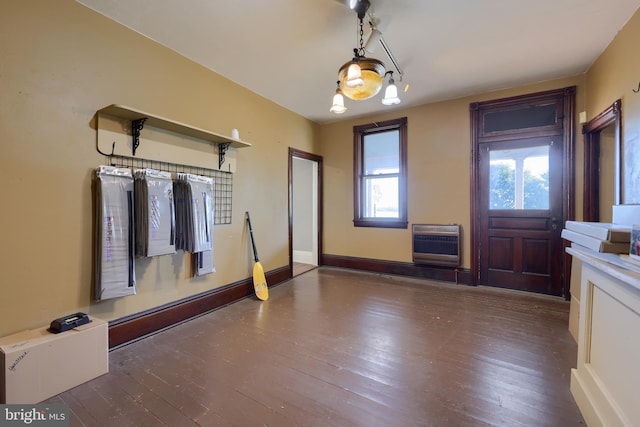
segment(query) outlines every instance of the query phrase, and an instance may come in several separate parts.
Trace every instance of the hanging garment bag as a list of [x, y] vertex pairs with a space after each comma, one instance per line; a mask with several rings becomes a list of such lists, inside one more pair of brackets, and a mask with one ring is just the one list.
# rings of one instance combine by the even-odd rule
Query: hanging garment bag
[[173, 183], [173, 188], [176, 225], [176, 230], [175, 243], [176, 249], [185, 250], [186, 245], [185, 240], [185, 227], [184, 223], [185, 219], [185, 204], [184, 183], [180, 178], [181, 174], [177, 174], [176, 179]]
[[174, 200], [176, 220], [176, 249], [180, 249], [185, 251], [192, 252], [192, 242], [193, 236], [191, 224], [191, 198], [189, 186], [186, 179], [186, 174], [178, 173], [173, 185], [174, 191]]
[[101, 166], [97, 169], [96, 182], [96, 239], [97, 243], [95, 265], [95, 300], [101, 300], [136, 294], [136, 287], [134, 256], [134, 180], [130, 169], [107, 166]]
[[174, 187], [176, 195], [176, 209], [177, 227], [179, 231], [178, 242], [178, 248], [193, 253], [208, 250], [213, 250], [213, 244], [212, 240], [214, 219], [214, 195], [213, 178], [190, 174], [179, 173]]
[[196, 243], [202, 247], [211, 246], [210, 250], [206, 249], [201, 251], [195, 252], [192, 256], [195, 275], [200, 276], [215, 272], [213, 246], [213, 232], [215, 203], [214, 198], [214, 182], [212, 178], [207, 178], [207, 180], [190, 180], [190, 186], [192, 194], [201, 195], [201, 207], [198, 211], [198, 220], [194, 215], [194, 221], [200, 224], [194, 229], [194, 233], [198, 233], [195, 239]]
[[199, 276], [215, 272], [213, 257], [213, 237], [214, 215], [214, 182], [213, 178], [189, 174], [178, 173], [174, 185], [176, 208], [176, 223], [178, 232], [176, 247], [192, 253], [192, 258], [195, 275]]
[[135, 171], [135, 202], [136, 225], [136, 255], [150, 257], [159, 255], [172, 254], [176, 252], [175, 239], [175, 221], [173, 187], [170, 173], [149, 169], [140, 169]]
[[214, 260], [213, 255], [213, 250], [209, 251], [204, 251], [192, 254], [192, 257], [194, 265], [193, 268], [196, 276], [201, 276], [215, 272]]
[[213, 244], [212, 240], [213, 234], [213, 215], [214, 211], [213, 206], [214, 197], [213, 188], [213, 178], [205, 177], [194, 175], [188, 175], [187, 180], [188, 180], [192, 204], [192, 208], [191, 212], [192, 218], [193, 248], [192, 252], [196, 252], [209, 251], [213, 249]]
[[200, 230], [201, 232], [200, 239], [204, 239], [203, 247], [210, 244], [211, 250], [206, 249], [193, 254], [194, 266], [194, 271], [197, 276], [201, 276], [215, 272], [214, 257], [213, 234], [215, 205], [214, 192], [214, 181], [212, 177], [205, 180], [200, 180], [197, 182], [191, 182], [192, 192], [201, 192], [202, 196], [202, 221], [204, 224], [204, 230]]

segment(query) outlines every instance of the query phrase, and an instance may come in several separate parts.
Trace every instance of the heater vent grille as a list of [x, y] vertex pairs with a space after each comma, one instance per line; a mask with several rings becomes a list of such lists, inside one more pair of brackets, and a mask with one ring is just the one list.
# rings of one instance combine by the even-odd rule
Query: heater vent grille
[[413, 262], [417, 264], [422, 264], [440, 266], [452, 266], [457, 267], [460, 263], [460, 225], [414, 224], [412, 228], [413, 248]]

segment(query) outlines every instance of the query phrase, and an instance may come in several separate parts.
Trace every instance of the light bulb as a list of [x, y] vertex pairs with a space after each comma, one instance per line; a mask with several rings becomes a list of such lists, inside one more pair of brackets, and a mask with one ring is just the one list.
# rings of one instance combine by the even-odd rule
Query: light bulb
[[347, 87], [351, 87], [351, 88], [355, 87], [364, 86], [364, 81], [362, 77], [362, 72], [360, 67], [356, 62], [350, 64], [347, 73], [347, 77], [344, 83]]
[[391, 78], [388, 85], [385, 90], [385, 94], [382, 100], [383, 105], [390, 105], [399, 104], [401, 101], [398, 96], [397, 88], [395, 84], [393, 79]]
[[332, 105], [330, 109], [330, 112], [336, 114], [341, 114], [345, 112], [346, 108], [344, 104], [344, 98], [340, 90], [337, 90], [333, 97], [333, 101]]

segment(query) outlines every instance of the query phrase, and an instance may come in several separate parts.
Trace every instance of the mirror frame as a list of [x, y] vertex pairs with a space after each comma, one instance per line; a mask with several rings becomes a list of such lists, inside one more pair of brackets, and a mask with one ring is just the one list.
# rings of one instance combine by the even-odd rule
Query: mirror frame
[[614, 125], [614, 151], [615, 155], [614, 166], [614, 204], [620, 204], [622, 191], [621, 180], [621, 162], [622, 158], [621, 143], [622, 119], [621, 100], [619, 99], [610, 106], [591, 120], [583, 125], [584, 145], [584, 187], [583, 210], [583, 221], [599, 221], [600, 214], [599, 209], [600, 192], [599, 185], [599, 155], [600, 133], [610, 125]]

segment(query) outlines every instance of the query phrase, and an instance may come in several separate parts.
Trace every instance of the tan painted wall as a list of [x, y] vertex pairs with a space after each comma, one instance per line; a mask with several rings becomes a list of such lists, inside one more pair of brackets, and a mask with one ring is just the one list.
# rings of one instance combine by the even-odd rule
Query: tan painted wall
[[[518, 88], [400, 110], [388, 114], [318, 126], [258, 96], [70, 0], [0, 3], [0, 181], [4, 184], [0, 221], [3, 233], [0, 260], [2, 283], [0, 298], [0, 336], [23, 329], [45, 325], [54, 318], [80, 309], [108, 320], [128, 315], [251, 276], [252, 259], [244, 225], [244, 211], [250, 210], [262, 261], [268, 271], [288, 264], [287, 151], [289, 146], [324, 156], [324, 253], [401, 261], [411, 261], [410, 230], [365, 229], [352, 227], [352, 125], [404, 116], [409, 118], [409, 223], [438, 222], [462, 224], [465, 233], [469, 231], [469, 103], [568, 86], [578, 85], [576, 111], [588, 111], [589, 118], [622, 96], [625, 119], [625, 141], [633, 141], [640, 132], [640, 96], [632, 93], [640, 77], [636, 45], [639, 35], [640, 18], [636, 15], [586, 76], [577, 76]], [[254, 146], [237, 152], [237, 172], [234, 177], [233, 224], [217, 227], [215, 235], [217, 273], [200, 280], [188, 279], [182, 254], [138, 263], [138, 295], [99, 303], [91, 303], [92, 245], [91, 195], [90, 186], [93, 169], [105, 160], [95, 150], [96, 132], [92, 125], [96, 110], [112, 103], [124, 104], [226, 135], [231, 127], [239, 128], [242, 138]], [[582, 137], [576, 132], [576, 207], [582, 207]], [[463, 266], [469, 267], [469, 237], [464, 235]]]
[[[252, 259], [244, 223], [244, 211], [250, 211], [261, 258], [266, 271], [288, 265], [287, 163], [289, 146], [319, 154], [318, 126], [88, 9], [72, 0], [3, 1], [0, 5], [0, 179], [3, 185], [0, 221], [2, 225], [0, 313], [0, 336], [24, 329], [46, 325], [54, 318], [80, 310], [108, 320], [131, 314], [251, 276]], [[238, 170], [234, 177], [232, 224], [217, 227], [214, 234], [216, 274], [194, 280], [187, 276], [187, 259], [182, 254], [141, 261], [137, 264], [138, 295], [97, 303], [91, 303], [92, 252], [91, 173], [105, 158], [96, 152], [96, 131], [92, 126], [96, 110], [115, 102], [223, 134], [229, 134], [232, 127], [240, 129], [241, 137], [254, 146], [237, 151]]]
[[623, 203], [640, 203], [640, 94], [632, 91], [639, 88], [640, 80], [640, 55], [638, 51], [638, 44], [640, 40], [640, 10], [638, 10], [594, 64], [587, 74], [587, 100], [586, 109], [589, 120], [608, 107], [618, 99], [622, 100], [623, 123], [622, 138], [626, 168], [623, 172]]
[[[577, 85], [576, 110], [582, 111], [584, 104], [584, 75], [567, 78], [501, 91], [404, 109], [398, 109], [383, 115], [343, 121], [323, 126], [321, 130], [322, 154], [324, 158], [325, 206], [324, 253], [338, 255], [407, 262], [412, 262], [411, 229], [357, 228], [353, 226], [353, 126], [368, 123], [406, 116], [408, 121], [408, 223], [461, 224], [463, 231], [463, 267], [470, 268], [470, 121], [469, 104], [472, 103]], [[582, 156], [576, 156], [576, 175], [582, 177]], [[577, 152], [582, 152], [582, 139], [576, 141]], [[578, 205], [582, 206], [581, 189], [576, 196]]]

